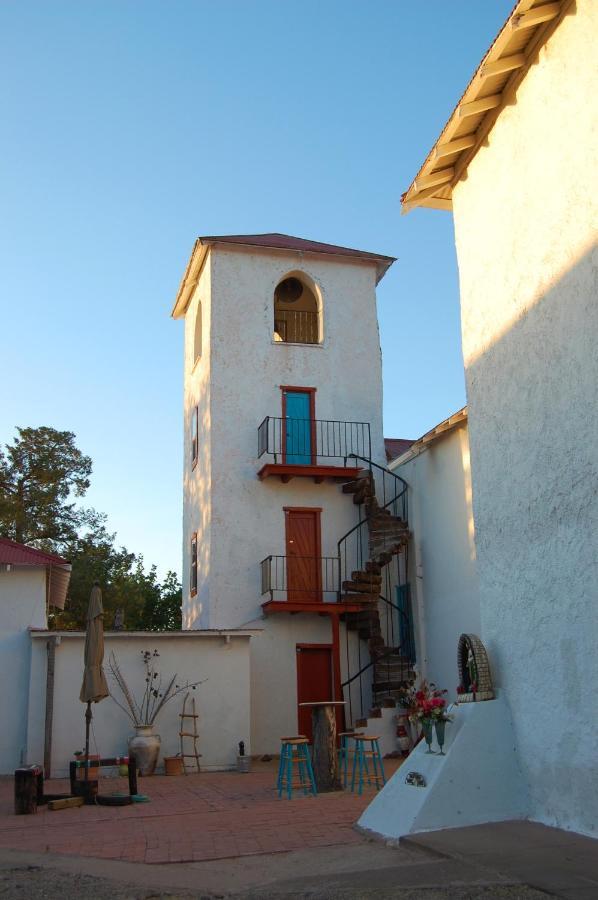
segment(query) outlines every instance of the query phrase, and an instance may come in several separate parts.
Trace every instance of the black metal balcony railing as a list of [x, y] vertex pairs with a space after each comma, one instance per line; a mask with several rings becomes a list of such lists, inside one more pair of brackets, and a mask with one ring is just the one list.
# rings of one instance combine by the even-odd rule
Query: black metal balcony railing
[[275, 335], [283, 342], [291, 343], [314, 344], [319, 343], [319, 320], [318, 313], [314, 311], [298, 310], [276, 310], [274, 327]]
[[332, 557], [275, 556], [271, 555], [261, 561], [261, 579], [262, 595], [269, 594], [271, 600], [282, 600], [290, 602], [337, 602], [337, 582], [338, 558]]
[[[349, 457], [371, 457], [370, 423], [266, 416], [258, 428], [258, 458], [266, 453], [274, 457], [274, 461], [291, 464], [316, 465], [319, 459], [343, 459], [345, 467]], [[357, 459], [352, 459], [352, 465], [360, 465]]]

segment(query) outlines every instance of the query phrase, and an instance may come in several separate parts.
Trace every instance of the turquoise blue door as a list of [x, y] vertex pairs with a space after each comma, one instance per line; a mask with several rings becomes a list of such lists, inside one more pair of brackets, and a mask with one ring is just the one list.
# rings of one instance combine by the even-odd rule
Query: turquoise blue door
[[285, 395], [285, 460], [286, 464], [309, 465], [312, 461], [310, 405], [310, 392], [295, 392], [287, 391]]
[[410, 590], [410, 585], [407, 583], [396, 587], [397, 605], [399, 608], [399, 632], [400, 644], [403, 656], [412, 662], [416, 661], [414, 629]]

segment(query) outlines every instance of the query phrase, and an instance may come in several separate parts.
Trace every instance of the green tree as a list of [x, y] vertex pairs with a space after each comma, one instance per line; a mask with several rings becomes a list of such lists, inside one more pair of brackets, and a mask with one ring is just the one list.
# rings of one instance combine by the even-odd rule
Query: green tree
[[61, 431], [48, 427], [33, 428], [17, 428], [17, 436], [12, 445], [7, 445], [5, 453], [0, 450], [0, 529], [2, 534], [21, 543], [32, 544], [41, 549], [61, 553], [65, 545], [75, 540], [81, 528], [89, 521], [90, 511], [77, 507], [74, 498], [82, 497], [88, 488], [92, 465], [90, 457], [84, 455], [75, 445], [75, 435], [68, 431]]
[[61, 432], [48, 427], [19, 429], [13, 444], [0, 451], [0, 535], [62, 555], [73, 564], [66, 608], [51, 615], [50, 627], [73, 630], [85, 628], [86, 611], [92, 586], [97, 581], [102, 587], [106, 628], [112, 627], [117, 609], [122, 610], [126, 630], [175, 630], [181, 628], [181, 610], [182, 590], [175, 573], [169, 571], [161, 584], [158, 580], [156, 566], [145, 571], [143, 557], [115, 544], [116, 535], [107, 530], [105, 516], [93, 510], [78, 507], [74, 499], [83, 497], [88, 487], [92, 466], [91, 459], [78, 451], [73, 432]]

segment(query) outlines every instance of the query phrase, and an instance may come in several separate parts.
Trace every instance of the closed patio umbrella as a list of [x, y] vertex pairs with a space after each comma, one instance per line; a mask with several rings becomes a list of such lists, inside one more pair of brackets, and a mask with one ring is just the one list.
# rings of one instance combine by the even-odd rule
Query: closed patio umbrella
[[89, 733], [92, 716], [91, 709], [91, 702], [99, 702], [110, 694], [102, 666], [104, 651], [102, 594], [99, 584], [95, 583], [91, 592], [87, 611], [86, 634], [84, 657], [84, 673], [80, 696], [81, 702], [87, 703], [86, 718], [85, 767], [85, 778], [88, 779]]

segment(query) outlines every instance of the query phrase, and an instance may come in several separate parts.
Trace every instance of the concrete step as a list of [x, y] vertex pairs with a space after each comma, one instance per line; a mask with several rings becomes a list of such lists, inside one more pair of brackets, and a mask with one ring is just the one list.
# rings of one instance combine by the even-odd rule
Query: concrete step
[[353, 581], [375, 585], [381, 585], [382, 579], [380, 574], [376, 574], [369, 571], [357, 570], [352, 572], [351, 577]]
[[344, 581], [342, 584], [342, 591], [349, 593], [356, 593], [374, 596], [378, 595], [381, 584], [368, 582], [352, 581]]
[[372, 685], [372, 690], [374, 694], [389, 691], [399, 691], [411, 683], [411, 679], [406, 677], [405, 678], [391, 681], [374, 681]]
[[379, 594], [372, 595], [363, 593], [345, 593], [340, 595], [340, 600], [343, 602], [353, 603], [357, 602], [366, 606], [377, 605]]

